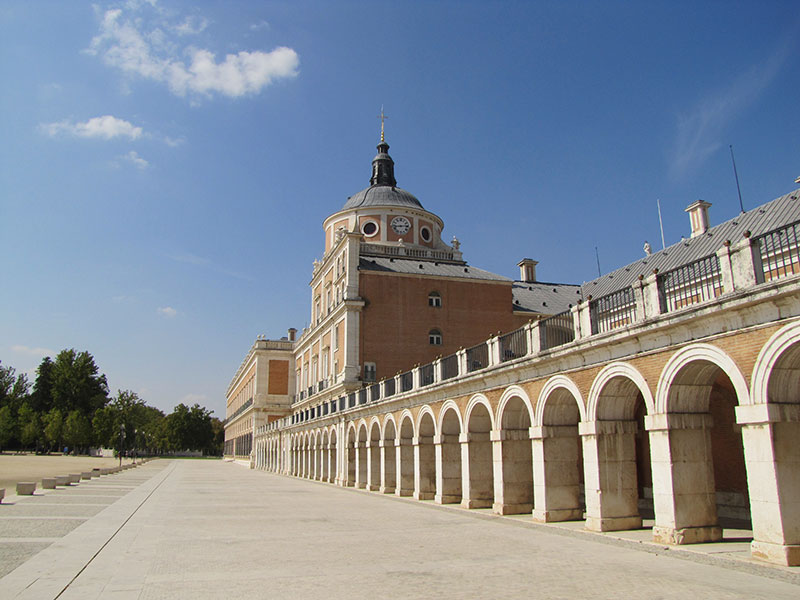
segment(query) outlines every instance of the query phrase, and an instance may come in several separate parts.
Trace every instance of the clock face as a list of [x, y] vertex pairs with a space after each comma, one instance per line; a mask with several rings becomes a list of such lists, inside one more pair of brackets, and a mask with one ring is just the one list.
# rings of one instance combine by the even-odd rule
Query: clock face
[[400, 216], [394, 218], [391, 222], [391, 226], [394, 232], [399, 235], [404, 235], [411, 229], [411, 223], [407, 218]]

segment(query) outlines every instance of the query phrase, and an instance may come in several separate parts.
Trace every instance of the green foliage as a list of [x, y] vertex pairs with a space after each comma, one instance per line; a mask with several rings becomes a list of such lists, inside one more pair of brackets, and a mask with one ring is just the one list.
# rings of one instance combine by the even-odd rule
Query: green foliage
[[65, 421], [63, 435], [64, 442], [70, 449], [85, 448], [90, 447], [92, 439], [92, 428], [89, 418], [76, 409], [70, 412]]
[[166, 417], [166, 423], [170, 448], [177, 451], [184, 450], [195, 450], [207, 452], [213, 450], [214, 432], [209, 411], [195, 403], [191, 408], [181, 403], [177, 405], [171, 414]]
[[12, 367], [5, 367], [0, 364], [0, 406], [10, 405], [15, 407], [28, 396], [30, 386], [28, 382], [26, 374], [15, 375], [15, 369]]
[[64, 421], [62, 412], [58, 408], [53, 408], [45, 414], [43, 419], [44, 429], [44, 434], [50, 448], [60, 449], [63, 437], [64, 429]]
[[49, 412], [53, 407], [52, 389], [53, 385], [53, 370], [54, 364], [50, 357], [45, 357], [42, 361], [37, 369], [37, 376], [35, 381], [30, 399], [31, 406], [38, 412], [45, 413]]
[[18, 418], [19, 438], [21, 443], [24, 448], [29, 448], [33, 446], [37, 446], [42, 437], [43, 432], [40, 415], [31, 408], [28, 403], [23, 403], [18, 412]]
[[8, 404], [4, 406], [0, 407], [0, 449], [4, 448], [14, 439], [16, 430], [16, 417], [13, 410]]
[[99, 370], [92, 356], [87, 352], [78, 352], [74, 349], [62, 350], [57, 356], [48, 375], [51, 379], [51, 386], [50, 391], [52, 398], [53, 406], [67, 413], [76, 410], [87, 416], [93, 414], [108, 403], [108, 388], [105, 375], [99, 374]]

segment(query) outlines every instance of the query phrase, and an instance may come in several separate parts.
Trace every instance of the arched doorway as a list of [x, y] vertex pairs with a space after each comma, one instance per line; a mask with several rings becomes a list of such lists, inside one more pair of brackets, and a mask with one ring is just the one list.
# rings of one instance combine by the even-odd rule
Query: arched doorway
[[376, 420], [371, 423], [367, 451], [368, 455], [367, 462], [367, 470], [368, 476], [366, 488], [371, 491], [378, 491], [381, 486], [381, 434], [379, 422]]
[[394, 494], [397, 486], [397, 463], [396, 431], [393, 419], [387, 418], [384, 427], [383, 438], [381, 441], [381, 449], [382, 455], [381, 460], [383, 471], [381, 489], [381, 493]]
[[433, 499], [435, 495], [436, 473], [434, 441], [435, 429], [434, 420], [431, 411], [427, 410], [420, 417], [417, 435], [414, 441], [415, 465], [415, 477], [414, 498], [418, 500], [426, 500]]
[[496, 483], [494, 511], [499, 514], [520, 514], [533, 512], [533, 482], [532, 447], [530, 439], [531, 413], [527, 404], [519, 395], [511, 395], [502, 405], [499, 420], [499, 439], [493, 443], [499, 446], [501, 461]]
[[468, 450], [461, 456], [465, 459], [464, 475], [462, 480], [463, 492], [462, 505], [466, 508], [479, 508], [492, 507], [494, 503], [493, 449], [491, 440], [492, 420], [489, 408], [483, 401], [473, 402], [471, 407], [467, 409], [466, 423], [467, 441], [463, 442]]
[[452, 404], [443, 407], [440, 419], [440, 433], [436, 441], [437, 461], [440, 466], [437, 472], [437, 489], [435, 500], [439, 504], [457, 503], [461, 502], [463, 494], [462, 489], [462, 468], [460, 436], [462, 432], [460, 415], [456, 406]]
[[413, 442], [414, 440], [414, 427], [412, 419], [410, 415], [406, 413], [401, 419], [399, 434], [396, 444], [397, 471], [399, 475], [398, 480], [398, 489], [394, 492], [400, 496], [412, 496], [415, 488], [415, 455]]

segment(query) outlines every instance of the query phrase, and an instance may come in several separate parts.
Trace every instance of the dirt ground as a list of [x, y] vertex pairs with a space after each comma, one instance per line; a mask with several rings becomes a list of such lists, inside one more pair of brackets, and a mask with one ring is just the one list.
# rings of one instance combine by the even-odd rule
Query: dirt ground
[[[107, 458], [83, 456], [41, 455], [19, 454], [0, 454], [0, 488], [6, 488], [6, 495], [15, 494], [16, 483], [20, 481], [37, 481], [37, 489], [41, 488], [41, 478], [46, 477], [52, 477], [85, 471], [89, 471], [95, 468], [111, 467], [119, 464], [119, 460], [115, 458]], [[130, 462], [130, 459], [123, 459], [123, 464]]]

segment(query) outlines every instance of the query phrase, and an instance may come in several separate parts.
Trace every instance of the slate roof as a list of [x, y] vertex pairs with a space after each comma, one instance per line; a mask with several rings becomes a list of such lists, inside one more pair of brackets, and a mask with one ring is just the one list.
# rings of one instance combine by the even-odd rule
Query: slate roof
[[391, 272], [396, 273], [444, 277], [463, 278], [483, 280], [512, 282], [511, 279], [463, 263], [453, 262], [438, 262], [405, 258], [361, 256], [359, 268], [363, 271]]
[[418, 199], [412, 194], [398, 187], [394, 187], [385, 185], [373, 185], [364, 189], [349, 197], [342, 210], [346, 210], [359, 207], [386, 206], [395, 206], [424, 209]]
[[581, 287], [573, 284], [567, 284], [540, 282], [529, 282], [515, 281], [512, 288], [514, 308], [515, 311], [529, 312], [533, 314], [545, 314], [549, 315], [561, 313], [576, 305], [581, 297]]
[[706, 233], [696, 237], [683, 240], [651, 255], [583, 284], [582, 289], [585, 296], [591, 295], [598, 298], [630, 286], [638, 279], [639, 275], [648, 276], [657, 268], [661, 274], [713, 254], [728, 240], [734, 245], [743, 238], [746, 231], [750, 231], [750, 237], [755, 237], [800, 220], [800, 189], [799, 189], [739, 215], [730, 220], [709, 229]]

